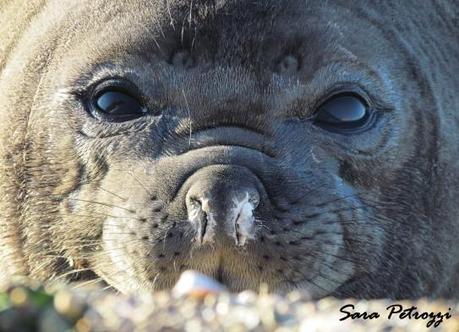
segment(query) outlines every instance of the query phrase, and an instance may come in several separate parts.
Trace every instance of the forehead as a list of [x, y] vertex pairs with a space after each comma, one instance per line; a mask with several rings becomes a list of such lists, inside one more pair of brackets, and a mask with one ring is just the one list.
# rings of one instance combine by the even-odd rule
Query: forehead
[[[130, 0], [125, 2], [117, 1], [89, 1], [61, 11], [57, 19], [62, 23], [56, 33], [59, 41], [55, 67], [68, 69], [55, 71], [66, 81], [75, 80], [82, 76], [91, 77], [99, 64], [118, 64], [117, 71], [131, 70], [146, 80], [155, 77], [173, 84], [180, 77], [175, 74], [170, 76], [170, 68], [164, 66], [180, 49], [191, 53], [197, 69], [190, 75], [188, 81], [197, 82], [195, 75], [221, 68], [232, 68], [236, 86], [242, 86], [240, 79], [258, 82], [262, 91], [265, 85], [273, 82], [272, 75], [277, 63], [291, 54], [299, 60], [300, 72], [296, 77], [299, 82], [309, 82], [324, 67], [337, 65], [326, 72], [314, 89], [319, 90], [332, 81], [341, 79], [346, 80], [361, 70], [385, 73], [387, 68], [397, 62], [380, 30], [358, 12], [359, 8], [357, 2], [353, 3], [354, 8], [349, 9], [346, 4], [338, 4], [333, 1], [322, 2], [299, 0], [265, 1], [201, 1], [197, 0], [175, 1], [171, 0], [157, 1]], [[218, 70], [211, 80], [218, 83]], [[208, 80], [200, 85], [210, 88]], [[46, 22], [50, 22], [53, 15], [47, 15]]]
[[[199, 56], [201, 60], [211, 61], [217, 59], [222, 64], [227, 60], [230, 64], [244, 63], [255, 57], [260, 65], [268, 55], [279, 56], [286, 54], [308, 54], [307, 50], [324, 51], [332, 44], [334, 33], [329, 19], [322, 19], [324, 8], [310, 5], [302, 1], [171, 1], [132, 1], [109, 3], [105, 5], [90, 3], [86, 6], [77, 7], [77, 22], [88, 21], [82, 24], [87, 26], [85, 37], [80, 39], [89, 51], [106, 49], [108, 53], [111, 45], [114, 52], [119, 52], [121, 45], [132, 52], [141, 53], [145, 56], [151, 55], [167, 57], [178, 49], [185, 49]], [[68, 29], [73, 31], [75, 26]]]

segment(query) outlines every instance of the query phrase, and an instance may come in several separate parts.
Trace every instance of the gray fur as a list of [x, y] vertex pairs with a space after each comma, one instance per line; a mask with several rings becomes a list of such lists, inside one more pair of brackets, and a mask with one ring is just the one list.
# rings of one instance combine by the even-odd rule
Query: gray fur
[[[41, 280], [101, 278], [123, 292], [144, 291], [171, 287], [181, 271], [192, 268], [217, 277], [232, 289], [257, 288], [264, 282], [273, 290], [306, 289], [314, 296], [417, 298], [458, 295], [459, 241], [459, 161], [459, 45], [458, 8], [454, 1], [216, 1], [20, 1], [0, 1], [0, 212], [0, 284], [15, 274], [26, 274]], [[222, 220], [215, 220], [217, 235], [211, 244], [195, 242], [196, 230], [187, 219], [185, 196], [191, 186], [230, 188], [246, 182], [260, 194], [260, 203], [254, 212], [256, 233], [241, 247], [218, 231]], [[376, 127], [360, 135], [344, 136], [319, 129], [306, 120], [326, 93], [340, 82], [363, 88], [382, 115]], [[150, 109], [162, 113], [126, 123], [112, 125], [92, 118], [84, 107], [89, 85], [109, 76], [124, 76], [140, 87]]]

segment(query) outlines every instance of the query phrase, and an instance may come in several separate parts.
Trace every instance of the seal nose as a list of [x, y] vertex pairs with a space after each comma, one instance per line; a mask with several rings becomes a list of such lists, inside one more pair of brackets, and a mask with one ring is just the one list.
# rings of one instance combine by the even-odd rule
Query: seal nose
[[232, 172], [228, 170], [213, 172], [207, 172], [195, 180], [186, 194], [186, 204], [188, 215], [188, 219], [193, 225], [196, 231], [198, 243], [210, 243], [214, 242], [216, 238], [228, 237], [232, 239], [236, 245], [242, 246], [246, 243], [248, 239], [253, 239], [255, 235], [254, 212], [260, 201], [260, 196], [252, 178], [254, 176], [236, 172]]

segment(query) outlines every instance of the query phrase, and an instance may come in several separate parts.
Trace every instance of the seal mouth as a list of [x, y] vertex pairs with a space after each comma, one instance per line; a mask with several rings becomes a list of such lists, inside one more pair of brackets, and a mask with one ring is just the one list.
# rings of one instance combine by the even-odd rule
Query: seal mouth
[[223, 264], [222, 257], [221, 255], [218, 263], [218, 267], [215, 275], [215, 279], [222, 284], [225, 284], [225, 281], [223, 275], [224, 271], [223, 270]]

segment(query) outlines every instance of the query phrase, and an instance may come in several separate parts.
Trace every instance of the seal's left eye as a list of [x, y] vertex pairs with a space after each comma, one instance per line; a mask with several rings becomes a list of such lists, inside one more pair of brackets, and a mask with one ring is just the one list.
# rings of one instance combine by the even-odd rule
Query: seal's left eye
[[121, 122], [131, 120], [139, 117], [145, 114], [145, 108], [139, 100], [139, 99], [129, 92], [118, 87], [106, 87], [95, 95], [93, 102], [96, 117], [100, 117], [106, 120], [117, 122]]
[[367, 129], [374, 119], [373, 112], [365, 100], [357, 94], [349, 93], [341, 93], [330, 98], [321, 105], [316, 112], [314, 119], [314, 123], [318, 126], [330, 131], [341, 132], [352, 132], [361, 131]]

